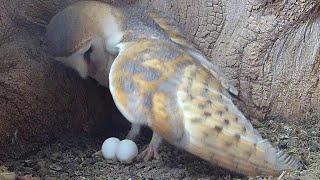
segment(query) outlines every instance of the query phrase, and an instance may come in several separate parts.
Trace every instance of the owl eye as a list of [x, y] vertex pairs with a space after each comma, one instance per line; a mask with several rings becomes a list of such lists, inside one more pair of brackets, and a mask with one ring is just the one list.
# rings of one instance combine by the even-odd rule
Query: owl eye
[[85, 61], [90, 62], [91, 60], [90, 56], [93, 50], [93, 49], [92, 45], [84, 54], [84, 57]]

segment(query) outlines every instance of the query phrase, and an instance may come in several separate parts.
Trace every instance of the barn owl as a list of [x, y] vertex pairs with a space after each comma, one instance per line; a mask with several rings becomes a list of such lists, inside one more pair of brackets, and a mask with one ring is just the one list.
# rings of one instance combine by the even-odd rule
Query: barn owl
[[159, 157], [158, 148], [160, 144], [164, 140], [207, 161], [233, 171], [247, 175], [277, 175], [284, 171], [298, 168], [302, 165], [298, 160], [275, 148], [254, 129], [250, 122], [234, 104], [230, 95], [237, 95], [237, 89], [229, 83], [217, 66], [213, 64], [198, 50], [187, 41], [183, 32], [173, 20], [164, 13], [137, 6], [125, 7], [114, 7], [101, 2], [89, 1], [82, 1], [69, 6], [54, 16], [47, 27], [47, 43], [50, 54], [57, 60], [77, 71], [82, 78], [90, 76], [109, 89], [117, 107], [127, 120], [132, 123], [132, 128], [128, 134], [128, 138], [135, 138], [139, 133], [141, 126], [147, 126], [152, 129], [153, 135], [149, 146], [142, 153], [146, 160]]

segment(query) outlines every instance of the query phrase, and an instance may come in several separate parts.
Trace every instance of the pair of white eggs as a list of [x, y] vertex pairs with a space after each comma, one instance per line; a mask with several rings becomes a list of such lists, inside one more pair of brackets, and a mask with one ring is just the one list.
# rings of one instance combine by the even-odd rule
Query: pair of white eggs
[[103, 156], [106, 160], [117, 160], [124, 163], [128, 163], [132, 162], [135, 157], [136, 157], [138, 153], [138, 149], [136, 144], [132, 141], [127, 139], [125, 139], [121, 141], [117, 138], [116, 137], [112, 137], [107, 139], [106, 139], [102, 145], [101, 151]]

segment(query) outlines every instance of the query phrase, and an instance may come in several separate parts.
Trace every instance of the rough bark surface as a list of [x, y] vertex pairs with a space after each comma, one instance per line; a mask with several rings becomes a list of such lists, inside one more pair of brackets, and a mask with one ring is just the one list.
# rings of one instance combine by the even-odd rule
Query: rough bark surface
[[20, 1], [22, 0], [11, 1], [1, 0], [0, 3], [0, 164], [2, 157], [12, 154], [4, 154], [9, 151], [12, 152], [22, 153], [31, 149], [36, 149], [35, 145], [40, 145], [55, 137], [59, 136], [63, 133], [73, 131], [82, 131], [90, 133], [93, 128], [95, 133], [106, 133], [107, 129], [99, 129], [104, 122], [106, 124], [102, 127], [109, 128], [107, 123], [116, 110], [110, 95], [106, 95], [106, 90], [101, 87], [99, 88], [93, 80], [84, 81], [73, 71], [56, 62], [48, 56], [43, 47], [44, 35], [45, 29], [43, 27], [57, 11], [75, 1]]
[[291, 0], [287, 1], [279, 0], [274, 1], [268, 0], [202, 0], [196, 1], [188, 0], [166, 1], [158, 0], [141, 1], [153, 6], [158, 9], [168, 11], [173, 14], [177, 21], [185, 28], [189, 35], [189, 39], [195, 44], [209, 57], [214, 61], [219, 64], [229, 79], [233, 80], [234, 85], [239, 89], [240, 94], [238, 103], [250, 118], [264, 119], [268, 116], [275, 116], [289, 120], [298, 120], [313, 115], [319, 115], [320, 109], [319, 60], [320, 48], [320, 18], [319, 13], [320, 2], [316, 0]]
[[[174, 17], [188, 33], [188, 38], [213, 61], [219, 64], [225, 73], [239, 90], [240, 94], [238, 98], [239, 104], [249, 117], [263, 119], [267, 116], [275, 116], [291, 120], [306, 118], [310, 115], [319, 115], [320, 109], [320, 22], [319, 11], [320, 3], [316, 0], [249, 0], [178, 0], [174, 1], [164, 0], [140, 0], [141, 3], [171, 13]], [[77, 74], [50, 59], [42, 48], [44, 30], [44, 26], [57, 11], [78, 0], [24, 0], [16, 0], [12, 1], [0, 0], [0, 143], [0, 159], [5, 150], [16, 148], [20, 150], [29, 149], [27, 143], [36, 141], [43, 142], [66, 131], [77, 130], [89, 131], [96, 124], [110, 118], [111, 114], [116, 111], [110, 96], [104, 96], [105, 88], [96, 88], [96, 83], [90, 80], [84, 81], [79, 78]], [[110, 3], [119, 4], [119, 1], [110, 1]], [[135, 1], [128, 0], [124, 3], [131, 3]]]

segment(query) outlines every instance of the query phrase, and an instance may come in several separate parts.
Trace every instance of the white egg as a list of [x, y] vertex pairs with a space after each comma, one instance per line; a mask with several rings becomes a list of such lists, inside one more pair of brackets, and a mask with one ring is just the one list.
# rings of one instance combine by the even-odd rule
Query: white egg
[[118, 145], [120, 142], [120, 140], [118, 138], [113, 137], [106, 139], [103, 143], [101, 149], [102, 154], [105, 159], [108, 160], [116, 160], [116, 152]]
[[133, 141], [127, 139], [120, 141], [120, 142], [116, 151], [116, 156], [119, 161], [124, 163], [128, 163], [132, 162], [132, 160], [136, 157], [138, 153], [138, 149], [136, 144]]

